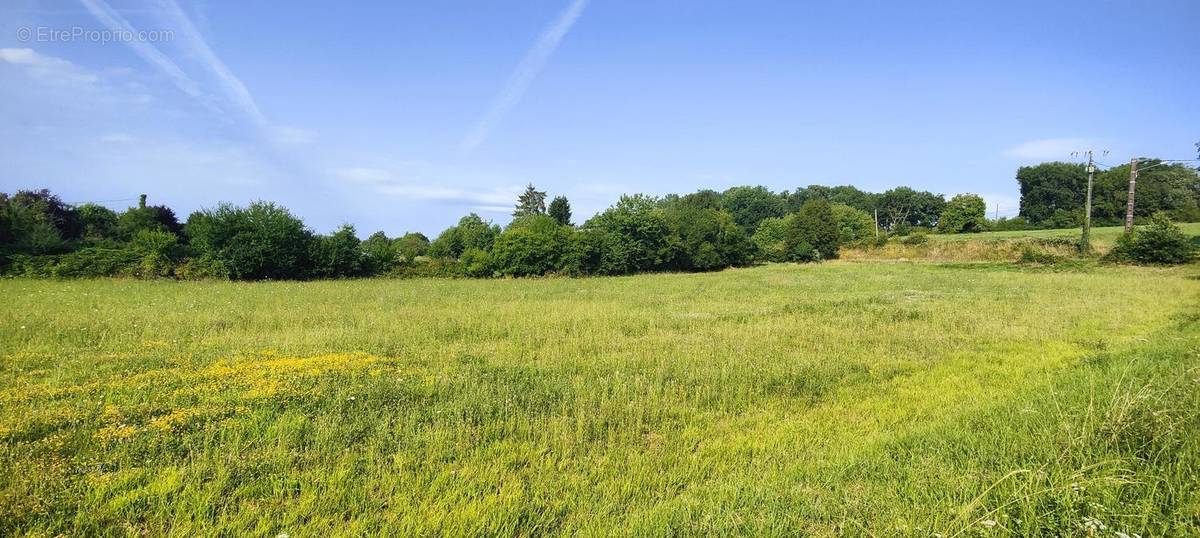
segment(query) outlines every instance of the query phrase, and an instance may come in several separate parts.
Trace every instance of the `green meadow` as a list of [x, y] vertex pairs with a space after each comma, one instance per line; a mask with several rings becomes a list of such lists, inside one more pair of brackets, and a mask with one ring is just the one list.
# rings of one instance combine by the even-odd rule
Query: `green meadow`
[[[934, 241], [959, 242], [977, 240], [1002, 240], [1026, 238], [1039, 239], [1063, 239], [1078, 240], [1081, 235], [1081, 228], [1068, 228], [1066, 229], [1054, 229], [986, 232], [971, 234], [931, 234], [927, 236], [929, 240]], [[1124, 226], [1092, 227], [1090, 238], [1094, 247], [1107, 251], [1120, 235], [1124, 233]], [[1176, 224], [1184, 233], [1191, 236], [1200, 235], [1200, 222], [1182, 222]]]
[[1200, 535], [1200, 265], [1171, 268], [842, 261], [808, 265], [778, 264], [708, 273], [573, 279], [452, 280], [435, 279], [236, 283], [115, 280], [2, 280], [0, 288], [0, 535], [293, 536], [592, 535], [1173, 536]]

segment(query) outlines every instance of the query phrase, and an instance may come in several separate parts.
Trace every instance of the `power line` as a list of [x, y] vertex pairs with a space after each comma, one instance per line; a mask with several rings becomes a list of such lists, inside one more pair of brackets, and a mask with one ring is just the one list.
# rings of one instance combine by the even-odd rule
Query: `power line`
[[127, 201], [134, 201], [140, 199], [137, 197], [130, 198], [115, 199], [103, 200], [94, 200], [78, 202], [70, 202], [70, 205], [97, 204], [102, 203], [116, 202]]

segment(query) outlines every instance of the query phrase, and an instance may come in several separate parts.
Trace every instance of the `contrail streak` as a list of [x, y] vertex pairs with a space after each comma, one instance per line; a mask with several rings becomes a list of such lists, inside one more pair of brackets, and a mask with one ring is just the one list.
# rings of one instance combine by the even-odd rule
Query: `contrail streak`
[[460, 149], [463, 153], [469, 153], [486, 139], [491, 131], [516, 105], [545, 66], [550, 57], [586, 7], [588, 0], [573, 0], [544, 31], [510, 76], [488, 111], [462, 141]]

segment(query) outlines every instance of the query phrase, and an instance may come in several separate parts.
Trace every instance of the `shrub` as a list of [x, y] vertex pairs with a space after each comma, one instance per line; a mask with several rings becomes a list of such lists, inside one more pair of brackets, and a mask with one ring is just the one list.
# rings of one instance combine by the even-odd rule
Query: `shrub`
[[147, 278], [171, 277], [174, 273], [175, 261], [180, 258], [179, 238], [173, 233], [162, 230], [143, 229], [136, 234], [129, 247], [141, 257], [132, 275]]
[[229, 271], [220, 260], [208, 255], [184, 259], [175, 269], [175, 276], [180, 279], [187, 280], [211, 280], [216, 279], [223, 280], [229, 278]]
[[788, 261], [787, 241], [788, 229], [795, 217], [794, 213], [781, 218], [777, 217], [767, 218], [760, 222], [752, 238], [756, 251], [756, 259], [764, 261], [779, 262]]
[[501, 229], [497, 226], [486, 222], [476, 214], [472, 213], [460, 219], [457, 225], [449, 228], [444, 231], [429, 245], [428, 254], [436, 258], [458, 258], [466, 249], [473, 248], [486, 251], [490, 250]]
[[569, 239], [569, 229], [546, 215], [534, 214], [517, 219], [496, 239], [492, 251], [492, 261], [497, 272], [504, 275], [518, 276], [543, 275], [562, 268], [562, 255], [566, 250]]
[[1153, 264], [1174, 264], [1185, 263], [1191, 259], [1195, 252], [1195, 247], [1185, 234], [1164, 213], [1160, 212], [1153, 216], [1149, 226], [1121, 235], [1107, 256], [1108, 260]]
[[802, 263], [816, 262], [821, 260], [820, 253], [810, 244], [806, 242], [800, 242], [792, 247], [789, 252], [790, 257], [790, 261]]
[[844, 204], [831, 204], [831, 210], [838, 229], [838, 241], [840, 245], [859, 244], [873, 240], [875, 236], [875, 225], [872, 216], [863, 211]]
[[97, 241], [116, 238], [118, 234], [118, 218], [116, 213], [110, 209], [99, 205], [89, 203], [81, 205], [77, 208], [83, 229], [82, 235], [85, 240]]
[[417, 232], [410, 232], [399, 238], [394, 241], [395, 247], [398, 253], [402, 256], [405, 261], [411, 261], [420, 256], [426, 255], [430, 247], [430, 240], [424, 235]]
[[995, 220], [989, 222], [988, 227], [990, 231], [1022, 231], [1036, 228], [1023, 217], [1019, 217], [1008, 218], [1006, 217]]
[[582, 276], [591, 275], [611, 275], [624, 273], [627, 266], [626, 260], [620, 256], [621, 252], [616, 236], [604, 230], [592, 229], [584, 229], [569, 235], [568, 248], [562, 263], [563, 270], [569, 274]]
[[312, 262], [311, 275], [318, 278], [342, 278], [359, 276], [362, 271], [362, 253], [360, 249], [360, 241], [357, 237], [353, 226], [344, 223], [335, 233], [325, 236], [318, 236], [310, 243], [313, 249], [310, 255]]
[[912, 246], [925, 244], [929, 241], [926, 233], [922, 231], [919, 231], [910, 235], [904, 237], [900, 240], [900, 244]]
[[398, 241], [390, 240], [382, 230], [373, 234], [360, 244], [362, 255], [363, 272], [369, 274], [382, 274], [388, 272], [400, 262], [401, 258]]
[[980, 196], [973, 194], [961, 194], [955, 196], [948, 201], [939, 218], [937, 228], [940, 233], [971, 233], [983, 231], [986, 221], [985, 215], [986, 207], [984, 200]]
[[197, 253], [217, 261], [227, 270], [230, 278], [242, 280], [302, 278], [310, 274], [312, 233], [286, 209], [267, 202], [255, 202], [243, 209], [225, 203], [213, 210], [198, 211], [190, 216], [185, 228]]
[[809, 261], [800, 259], [807, 256], [805, 245], [816, 252], [820, 259], [833, 259], [837, 257], [838, 249], [838, 230], [830, 204], [824, 198], [816, 198], [805, 203], [795, 217], [788, 229], [787, 248], [790, 259], [797, 261]]
[[584, 228], [599, 230], [612, 234], [614, 243], [610, 252], [609, 264], [619, 268], [618, 273], [628, 273], [654, 270], [662, 267], [671, 257], [672, 253], [666, 219], [656, 207], [657, 203], [655, 199], [641, 195], [621, 196], [617, 204], [592, 218], [585, 224]]
[[667, 266], [673, 269], [693, 271], [709, 270], [744, 264], [748, 261], [751, 244], [745, 233], [728, 212], [707, 208], [681, 207], [664, 210], [663, 214], [668, 226], [672, 251]]
[[462, 255], [459, 260], [461, 272], [466, 276], [475, 277], [486, 277], [493, 275], [493, 264], [491, 255], [486, 251], [476, 248], [468, 248]]

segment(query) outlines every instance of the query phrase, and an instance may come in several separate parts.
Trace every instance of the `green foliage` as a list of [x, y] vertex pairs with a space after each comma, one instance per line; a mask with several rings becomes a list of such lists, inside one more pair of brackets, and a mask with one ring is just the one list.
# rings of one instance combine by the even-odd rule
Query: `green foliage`
[[789, 227], [795, 219], [795, 214], [790, 214], [783, 218], [775, 217], [768, 218], [761, 221], [752, 239], [756, 249], [756, 258], [763, 261], [780, 262], [789, 261], [788, 246], [787, 240]]
[[187, 258], [182, 261], [175, 269], [175, 275], [178, 279], [185, 280], [225, 280], [231, 278], [228, 270], [221, 261], [210, 255], [203, 255], [203, 256]]
[[1018, 169], [1016, 177], [1021, 192], [1020, 215], [1034, 225], [1052, 227], [1066, 227], [1078, 225], [1072, 221], [1069, 226], [1063, 226], [1065, 219], [1069, 218], [1082, 208], [1086, 194], [1087, 178], [1086, 166], [1080, 163], [1050, 162], [1032, 166], [1023, 166]]
[[890, 230], [894, 230], [899, 226], [905, 225], [917, 227], [934, 227], [945, 206], [944, 196], [901, 186], [884, 192], [877, 201], [880, 223]]
[[[1135, 221], [1142, 221], [1161, 211], [1175, 221], [1200, 221], [1200, 177], [1195, 169], [1180, 163], [1168, 165], [1157, 159], [1144, 159], [1140, 162], [1136, 186]], [[1093, 195], [1093, 224], [1098, 225], [1119, 225], [1124, 223], [1127, 204], [1128, 185], [1130, 174], [1130, 164], [1123, 164], [1096, 174]]]
[[537, 190], [532, 184], [529, 184], [524, 192], [518, 197], [518, 201], [515, 209], [512, 215], [515, 218], [537, 215], [544, 215], [546, 212], [546, 206], [545, 202], [546, 192]]
[[399, 249], [399, 240], [390, 240], [383, 231], [377, 231], [361, 243], [363, 271], [368, 274], [384, 274], [391, 270], [400, 262], [401, 256]]
[[789, 212], [798, 212], [802, 205], [811, 199], [822, 198], [833, 204], [844, 204], [869, 214], [877, 208], [881, 197], [880, 194], [865, 192], [853, 186], [847, 185], [830, 187], [819, 185], [811, 185], [807, 187], [798, 188], [790, 194], [785, 192], [783, 196], [786, 200], [786, 207]]
[[318, 236], [311, 242], [312, 250], [310, 255], [311, 263], [311, 275], [318, 278], [343, 278], [361, 276], [363, 268], [363, 254], [354, 227], [348, 224], [343, 224], [334, 234]]
[[182, 253], [180, 248], [178, 236], [173, 233], [163, 230], [142, 229], [135, 235], [129, 246], [132, 250], [141, 256], [136, 271], [136, 276], [147, 278], [173, 277], [174, 268]]
[[988, 222], [988, 231], [1021, 231], [1035, 229], [1024, 217], [1017, 216], [1012, 218], [1006, 217], [1002, 217], [996, 220]]
[[[469, 248], [463, 252], [459, 261], [461, 270], [465, 276], [476, 277], [485, 277], [493, 275], [494, 264], [490, 253], [477, 248]], [[500, 244], [498, 240], [497, 246]]]
[[568, 199], [564, 196], [557, 196], [550, 203], [548, 209], [548, 215], [560, 224], [567, 226], [572, 225], [571, 218], [572, 217], [571, 208]]
[[460, 219], [457, 225], [449, 228], [442, 233], [429, 245], [428, 254], [433, 257], [457, 259], [466, 249], [471, 248], [487, 251], [491, 249], [493, 243], [500, 232], [500, 227], [486, 222], [474, 212]]
[[709, 189], [704, 189], [686, 195], [679, 198], [678, 203], [679, 206], [701, 209], [722, 209], [723, 199], [723, 195], [716, 191]]
[[787, 251], [790, 259], [794, 261], [809, 261], [833, 259], [837, 257], [839, 242], [839, 232], [832, 208], [828, 201], [823, 198], [815, 198], [805, 203], [790, 224], [787, 236]]
[[81, 234], [83, 238], [90, 241], [99, 241], [113, 239], [119, 237], [118, 216], [114, 211], [106, 207], [90, 203], [81, 205], [77, 209], [83, 230]]
[[875, 225], [872, 216], [864, 211], [845, 204], [833, 203], [830, 207], [838, 229], [838, 243], [841, 245], [862, 244], [875, 239]]
[[671, 269], [690, 271], [702, 271], [742, 265], [748, 263], [752, 245], [744, 231], [727, 212], [707, 208], [679, 207], [663, 211], [673, 247], [673, 253], [665, 265]]
[[11, 197], [0, 193], [0, 254], [30, 254], [34, 255], [60, 253], [69, 250], [70, 244], [63, 234], [56, 222], [62, 220], [70, 221], [69, 213], [59, 214], [56, 218], [56, 212], [60, 212], [61, 202], [54, 196], [44, 191], [22, 191]]
[[570, 234], [567, 252], [562, 263], [565, 272], [572, 275], [583, 276], [623, 274], [627, 269], [627, 261], [618, 237], [609, 231], [595, 228], [585, 229]]
[[166, 231], [178, 235], [182, 234], [183, 230], [174, 213], [169, 207], [159, 205], [159, 206], [130, 207], [118, 217], [117, 226], [119, 235], [126, 239], [131, 239], [139, 232], [143, 230], [157, 230]]
[[1108, 260], [1152, 264], [1177, 264], [1189, 262], [1195, 255], [1196, 248], [1192, 241], [1172, 222], [1165, 212], [1159, 212], [1152, 217], [1149, 225], [1122, 235], [1107, 256]]
[[730, 213], [734, 219], [745, 231], [748, 235], [752, 235], [761, 221], [770, 217], [782, 217], [785, 213], [784, 199], [762, 186], [738, 186], [727, 190], [720, 196], [721, 208]]
[[917, 231], [915, 232], [903, 237], [900, 241], [901, 244], [910, 246], [923, 245], [928, 243], [928, 234], [924, 231]]
[[617, 204], [592, 218], [585, 224], [584, 229], [593, 229], [611, 234], [614, 244], [604, 265], [620, 269], [615, 272], [620, 274], [656, 270], [671, 258], [668, 224], [661, 212], [657, 208], [657, 200], [641, 195], [621, 196]]
[[557, 271], [562, 267], [562, 256], [567, 250], [570, 232], [570, 228], [560, 224], [553, 218], [543, 215], [530, 215], [514, 221], [496, 240], [492, 250], [491, 262], [498, 273], [508, 276], [538, 276]]
[[199, 255], [209, 257], [227, 270], [230, 278], [243, 280], [304, 278], [310, 274], [313, 234], [286, 209], [267, 202], [255, 202], [244, 208], [222, 204], [215, 209], [199, 211], [190, 216], [185, 228], [187, 234], [191, 239], [191, 245]]
[[986, 205], [982, 197], [974, 194], [959, 194], [950, 199], [945, 206], [938, 221], [937, 230], [941, 233], [974, 233], [984, 231], [986, 224]]
[[395, 240], [395, 245], [398, 252], [406, 261], [412, 261], [417, 257], [426, 255], [430, 247], [430, 241], [425, 235], [418, 232], [410, 232]]

